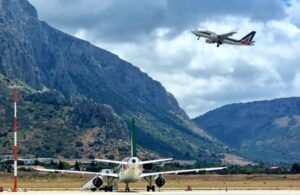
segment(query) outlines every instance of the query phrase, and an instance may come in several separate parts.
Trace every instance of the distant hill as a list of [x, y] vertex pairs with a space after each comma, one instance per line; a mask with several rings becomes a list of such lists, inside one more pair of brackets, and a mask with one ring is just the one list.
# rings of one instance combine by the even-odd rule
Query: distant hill
[[[105, 50], [94, 46], [88, 42], [76, 38], [60, 31], [39, 20], [35, 8], [26, 0], [0, 0], [0, 72], [4, 78], [16, 82], [21, 82], [32, 90], [27, 92], [29, 97], [24, 99], [23, 113], [32, 112], [30, 117], [20, 127], [22, 131], [33, 130], [34, 135], [29, 136], [27, 143], [32, 145], [31, 150], [23, 150], [29, 153], [33, 151], [38, 155], [53, 155], [57, 153], [52, 149], [58, 144], [63, 146], [70, 143], [74, 144], [72, 140], [82, 141], [83, 145], [77, 143], [79, 156], [87, 155], [85, 147], [90, 147], [94, 150], [98, 147], [103, 149], [108, 142], [97, 141], [94, 136], [103, 136], [92, 132], [100, 132], [99, 128], [108, 136], [107, 141], [112, 137], [119, 138], [128, 143], [129, 132], [128, 126], [124, 126], [122, 121], [129, 125], [131, 118], [136, 118], [138, 131], [138, 143], [140, 147], [161, 155], [184, 159], [194, 159], [211, 162], [219, 162], [224, 156], [220, 153], [227, 152], [223, 144], [192, 123], [184, 111], [179, 106], [175, 98], [159, 83], [131, 64], [121, 59], [116, 55]], [[101, 128], [103, 124], [111, 124], [117, 122], [111, 117], [116, 114], [120, 118], [113, 128]], [[97, 111], [107, 113], [110, 117], [107, 123], [100, 122], [105, 118], [97, 115]], [[73, 148], [63, 147], [64, 153], [74, 156]], [[64, 104], [54, 106], [53, 101], [66, 102]], [[95, 139], [94, 143], [89, 143], [88, 139]], [[49, 94], [38, 94], [40, 90]], [[114, 147], [113, 142], [109, 146]], [[50, 95], [56, 96], [51, 98]]]
[[204, 128], [211, 134], [226, 144], [242, 153], [246, 157], [269, 163], [288, 163], [299, 162], [300, 156], [300, 97], [293, 97], [266, 101], [262, 101], [227, 105], [207, 113], [192, 120], [201, 128]]

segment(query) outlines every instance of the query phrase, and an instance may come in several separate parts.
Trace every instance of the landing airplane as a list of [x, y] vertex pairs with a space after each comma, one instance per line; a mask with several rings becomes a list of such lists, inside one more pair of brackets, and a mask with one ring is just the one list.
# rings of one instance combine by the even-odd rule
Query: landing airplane
[[241, 39], [240, 40], [229, 38], [231, 36], [237, 32], [230, 32], [225, 34], [221, 34], [219, 35], [214, 32], [206, 30], [202, 30], [196, 29], [190, 32], [199, 38], [198, 39], [199, 41], [200, 37], [206, 38], [206, 43], [211, 44], [217, 43], [217, 47], [218, 47], [223, 44], [237, 45], [244, 46], [253, 46], [255, 42], [251, 40], [254, 38], [256, 32], [254, 31], [251, 32]]
[[[153, 160], [143, 161], [138, 158], [136, 154], [136, 145], [135, 136], [136, 132], [135, 127], [134, 120], [132, 120], [131, 135], [131, 157], [128, 157], [121, 161], [110, 160], [102, 159], [95, 159], [95, 161], [105, 163], [112, 163], [118, 165], [117, 172], [113, 173], [105, 172], [95, 173], [97, 172], [77, 171], [67, 170], [45, 169], [35, 169], [39, 171], [59, 173], [67, 173], [86, 174], [95, 175], [93, 178], [83, 185], [81, 186], [81, 190], [87, 190], [96, 191], [97, 189], [106, 191], [113, 191], [113, 183], [116, 178], [121, 182], [123, 182], [126, 184], [125, 191], [130, 192], [129, 183], [137, 182], [142, 179], [146, 180], [148, 184], [146, 189], [149, 193], [150, 190], [155, 191], [155, 185], [159, 188], [163, 187], [166, 181], [163, 175], [194, 172], [197, 173], [201, 171], [215, 171], [225, 169], [226, 167], [203, 168], [182, 170], [167, 171], [148, 173], [143, 173], [143, 165], [148, 164], [161, 162], [173, 160], [172, 158]], [[103, 187], [104, 179], [105, 177], [107, 181], [107, 185]]]

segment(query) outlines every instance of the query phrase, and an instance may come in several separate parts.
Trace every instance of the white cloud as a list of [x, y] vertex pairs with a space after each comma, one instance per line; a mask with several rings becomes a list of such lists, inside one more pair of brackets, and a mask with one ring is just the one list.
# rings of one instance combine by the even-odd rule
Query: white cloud
[[[239, 32], [234, 38], [240, 38], [252, 30], [256, 30], [257, 34], [255, 38], [257, 42], [254, 47], [241, 47], [226, 45], [222, 45], [219, 49], [214, 45], [204, 44], [204, 40], [197, 41], [195, 37], [190, 33], [190, 29], [187, 29], [177, 36], [171, 39], [166, 36], [159, 36], [154, 40], [150, 40], [144, 44], [127, 43], [118, 45], [106, 43], [106, 44], [99, 40], [98, 44], [118, 54], [123, 58], [142, 68], [146, 72], [155, 79], [161, 82], [178, 100], [180, 104], [187, 112], [192, 117], [225, 104], [243, 101], [248, 101], [275, 98], [285, 96], [300, 95], [300, 90], [291, 92], [290, 88], [297, 88], [297, 83], [300, 72], [299, 56], [300, 46], [300, 29], [288, 19], [284, 19], [279, 21], [259, 22], [255, 22], [247, 18], [228, 16], [221, 19], [209, 20], [200, 23], [199, 26], [222, 33], [233, 30], [239, 25]], [[287, 74], [286, 69], [292, 69]]]
[[286, 9], [287, 14], [288, 12], [289, 18], [293, 23], [294, 23], [298, 25], [300, 25], [300, 1], [298, 0], [291, 0], [287, 2], [291, 5]]
[[[39, 17], [48, 17], [48, 19], [54, 18], [58, 16], [60, 16], [62, 20], [66, 19], [66, 18], [70, 19], [74, 18], [78, 18], [78, 16], [83, 17], [91, 15], [98, 14], [108, 9], [112, 4], [113, 0], [107, 0], [99, 2], [99, 0], [86, 0], [50, 0], [45, 3], [44, 1], [38, 0], [30, 0], [31, 3], [38, 8], [39, 15], [42, 15]], [[76, 24], [76, 21], [73, 22]]]
[[[253, 5], [260, 4], [261, 6], [250, 7], [247, 13], [240, 11], [240, 1], [234, 1], [235, 7], [226, 7], [214, 17], [207, 17], [212, 15], [213, 5], [216, 1], [200, 12], [190, 6], [191, 11], [182, 11], [180, 7], [176, 7], [172, 11], [172, 1], [159, 1], [154, 5], [147, 1], [146, 5], [151, 5], [150, 7], [137, 5], [140, 14], [146, 13], [136, 20], [135, 15], [127, 13], [129, 8], [122, 11], [120, 16], [104, 23], [122, 26], [111, 29], [116, 33], [114, 37], [128, 33], [131, 37], [144, 35], [138, 40], [131, 39], [113, 40], [96, 35], [102, 35], [102, 28], [97, 29], [98, 24], [95, 20], [89, 21], [92, 28], [86, 25], [76, 25], [76, 20], [73, 24], [62, 26], [65, 30], [80, 38], [85, 39], [103, 48], [113, 52], [142, 69], [155, 79], [161, 82], [176, 98], [189, 115], [193, 117], [220, 106], [230, 103], [295, 96], [300, 96], [300, 52], [300, 31], [299, 27], [300, 15], [300, 1], [292, 0], [284, 8], [286, 15], [281, 14], [278, 1], [255, 1]], [[252, 47], [243, 47], [223, 45], [218, 48], [214, 45], [206, 44], [203, 39], [198, 40], [190, 31], [197, 27], [206, 28], [221, 34], [230, 31], [239, 31], [233, 37], [239, 39], [252, 30], [258, 31], [255, 37], [256, 45]], [[111, 4], [111, 0], [97, 8], [97, 0], [93, 0], [85, 5], [86, 1], [76, 0], [84, 8], [82, 12], [76, 13], [75, 3], [66, 7], [78, 15], [87, 19], [93, 17], [87, 11], [93, 13], [104, 12]], [[43, 8], [41, 1], [29, 0], [39, 5], [39, 9], [46, 17], [54, 20], [47, 6]], [[49, 8], [60, 5], [61, 1], [54, 0], [49, 4]], [[72, 18], [69, 11], [65, 15], [58, 10], [58, 15]], [[126, 25], [126, 20], [121, 19], [126, 16], [132, 22]], [[195, 13], [201, 13], [201, 17], [196, 17]], [[99, 25], [104, 22], [99, 17]], [[273, 2], [277, 2], [275, 6], [269, 4]], [[125, 31], [114, 31], [121, 28]], [[193, 1], [194, 5], [200, 1]], [[161, 7], [159, 2], [164, 3]], [[260, 19], [255, 18], [258, 14]], [[180, 27], [175, 28], [177, 23]], [[178, 17], [179, 12], [182, 18]], [[268, 10], [266, 6], [271, 6]], [[178, 13], [173, 16], [173, 12]], [[75, 30], [71, 28], [75, 25]], [[137, 32], [132, 35], [132, 31]]]
[[28, 0], [37, 7], [40, 18], [48, 22], [52, 25], [73, 34], [79, 29], [83, 28], [88, 29], [90, 38], [99, 39], [104, 39], [107, 41], [116, 43], [127, 41], [135, 42], [150, 38], [151, 33], [158, 29], [170, 29], [173, 31], [168, 35], [172, 37], [177, 35], [187, 28], [195, 26], [200, 21], [216, 17], [221, 17], [229, 15], [247, 17], [259, 21], [266, 21], [276, 18], [281, 18], [285, 15], [285, 11], [280, 0], [253, 0], [249, 1], [229, 0], [225, 3], [221, 0], [212, 0], [208, 1], [190, 0], [187, 2], [180, 0], [123, 0], [119, 1], [113, 0], [51, 0], [47, 1], [37, 0]]
[[300, 72], [298, 72], [293, 80], [291, 87], [291, 91], [290, 92], [291, 96], [299, 96], [300, 86]]

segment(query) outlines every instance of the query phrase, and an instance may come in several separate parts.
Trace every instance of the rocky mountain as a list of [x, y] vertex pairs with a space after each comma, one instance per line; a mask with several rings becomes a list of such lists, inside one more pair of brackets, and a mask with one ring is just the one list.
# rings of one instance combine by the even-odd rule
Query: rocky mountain
[[247, 157], [271, 164], [289, 163], [298, 162], [300, 158], [300, 98], [295, 97], [291, 98], [276, 99], [269, 101], [262, 101], [247, 103], [232, 104], [216, 109], [194, 119], [193, 120], [200, 128], [204, 128], [210, 133], [221, 141], [236, 149]]
[[[33, 90], [22, 100], [34, 107], [24, 107], [24, 112], [40, 106], [38, 113], [33, 112], [32, 118], [26, 122], [28, 126], [45, 132], [48, 130], [33, 125], [40, 114], [46, 114], [49, 120], [43, 123], [49, 131], [56, 129], [61, 132], [60, 136], [66, 135], [62, 132], [77, 125], [81, 129], [74, 131], [70, 139], [78, 133], [85, 136], [81, 137], [82, 147], [86, 146], [88, 137], [96, 136], [92, 132], [101, 130], [89, 128], [101, 128], [103, 124], [115, 122], [111, 117], [115, 114], [128, 124], [132, 117], [136, 118], [138, 131], [137, 135], [140, 147], [162, 155], [188, 159], [190, 158], [211, 161], [219, 161], [222, 157], [222, 152], [226, 152], [225, 146], [207, 133], [193, 124], [185, 113], [179, 106], [172, 94], [168, 93], [160, 83], [154, 80], [134, 66], [115, 55], [103, 49], [94, 46], [87, 41], [81, 40], [60, 31], [39, 20], [37, 12], [33, 6], [26, 0], [0, 0], [0, 72], [5, 79], [9, 79], [24, 84]], [[50, 119], [58, 109], [59, 113], [66, 112], [64, 116], [56, 115], [62, 124], [68, 122], [65, 129], [60, 129]], [[120, 122], [120, 128], [112, 128], [111, 136], [117, 137], [125, 132], [128, 138], [129, 133], [127, 127]], [[46, 139], [41, 143], [51, 146], [56, 138]], [[111, 113], [109, 118], [99, 117], [97, 112]], [[44, 149], [43, 154], [53, 155], [51, 147]], [[56, 111], [41, 108], [41, 107], [53, 107]], [[111, 131], [106, 128], [100, 131]], [[69, 118], [73, 111], [77, 112]], [[20, 126], [23, 131], [26, 126]], [[86, 151], [80, 151], [80, 155]], [[89, 144], [91, 148], [94, 144]]]
[[137, 68], [126, 62], [120, 59], [115, 55], [104, 50], [96, 47], [87, 42], [78, 39], [63, 33], [38, 20], [36, 10], [27, 1], [21, 0], [1, 0], [1, 60], [0, 70], [6, 76], [20, 80], [37, 89], [49, 88], [59, 90], [68, 98], [82, 94], [106, 103], [115, 103], [112, 97], [119, 98], [124, 102], [139, 101], [144, 104], [153, 105], [161, 109], [167, 110], [181, 115], [187, 117], [183, 110], [179, 107], [177, 102], [172, 95], [166, 92], [159, 82], [153, 80]]
[[[18, 135], [19, 150], [19, 154], [23, 156], [29, 155], [40, 156], [51, 156], [69, 158], [88, 158], [96, 156], [103, 157], [123, 157], [129, 154], [129, 137], [127, 125], [123, 119], [118, 116], [110, 106], [96, 103], [90, 100], [83, 100], [77, 104], [71, 104], [67, 102], [61, 102], [64, 96], [56, 91], [52, 92], [39, 92], [23, 83], [18, 82], [17, 86], [23, 86], [19, 94], [18, 113], [18, 126], [20, 127]], [[10, 154], [13, 146], [12, 123], [12, 118], [13, 112], [11, 90], [8, 86], [16, 85], [16, 83], [0, 74], [0, 132], [1, 154]], [[114, 134], [117, 130], [118, 134]]]

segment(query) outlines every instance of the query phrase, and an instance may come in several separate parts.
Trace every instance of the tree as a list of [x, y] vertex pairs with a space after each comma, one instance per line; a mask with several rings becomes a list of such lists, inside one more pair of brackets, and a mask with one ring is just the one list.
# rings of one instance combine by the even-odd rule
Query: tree
[[296, 173], [300, 173], [300, 162], [299, 164], [295, 163], [294, 163], [291, 168], [290, 172], [296, 174]]
[[64, 166], [62, 162], [60, 161], [59, 160], [58, 168], [59, 170], [63, 170], [64, 168]]
[[8, 165], [6, 169], [7, 173], [12, 173], [13, 168], [12, 167], [11, 165]]
[[75, 164], [75, 170], [80, 171], [79, 163], [76, 161]]
[[34, 163], [35, 166], [39, 165], [39, 161], [37, 160], [35, 160]]

